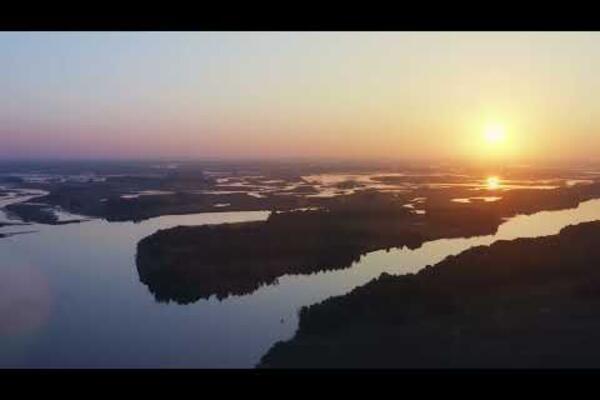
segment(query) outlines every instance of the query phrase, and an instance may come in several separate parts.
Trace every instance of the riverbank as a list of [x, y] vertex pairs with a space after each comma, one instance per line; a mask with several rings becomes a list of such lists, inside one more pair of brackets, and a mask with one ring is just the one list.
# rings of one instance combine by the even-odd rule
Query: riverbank
[[278, 343], [263, 357], [259, 366], [265, 368], [293, 367], [328, 368], [445, 368], [598, 367], [600, 363], [600, 349], [594, 344], [600, 332], [600, 272], [595, 261], [600, 257], [600, 221], [565, 227], [558, 235], [538, 238], [496, 242], [492, 245], [473, 248], [414, 274], [395, 276], [384, 274], [377, 279], [343, 296], [335, 297], [301, 310], [298, 331], [292, 340]]

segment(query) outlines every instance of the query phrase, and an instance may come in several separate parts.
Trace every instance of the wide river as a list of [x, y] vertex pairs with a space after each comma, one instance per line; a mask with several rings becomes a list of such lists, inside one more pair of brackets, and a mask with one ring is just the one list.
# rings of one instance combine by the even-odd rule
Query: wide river
[[495, 241], [555, 234], [566, 225], [600, 219], [600, 200], [591, 200], [569, 210], [538, 213], [530, 216], [518, 216], [505, 222], [495, 235], [460, 239], [432, 240], [416, 250], [400, 249], [368, 253], [348, 269], [305, 275], [282, 276], [276, 285], [264, 286], [250, 295], [229, 297], [221, 301], [213, 298], [186, 305], [156, 302], [153, 296], [139, 280], [135, 264], [136, 242], [157, 230], [180, 225], [193, 225], [266, 219], [268, 212], [234, 212], [158, 217], [139, 223], [111, 223], [101, 220], [58, 226], [32, 225], [0, 228], [0, 233], [21, 231], [30, 232], [0, 239], [0, 367], [253, 367], [275, 341], [289, 339], [297, 328], [297, 313], [300, 307], [318, 302], [332, 296], [341, 295], [385, 272], [396, 274], [413, 272], [474, 246], [490, 244]]

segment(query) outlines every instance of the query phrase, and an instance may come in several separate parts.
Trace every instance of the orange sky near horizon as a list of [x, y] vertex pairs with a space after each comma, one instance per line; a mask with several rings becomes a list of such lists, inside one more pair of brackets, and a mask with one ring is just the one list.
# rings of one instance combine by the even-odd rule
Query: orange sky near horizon
[[[600, 33], [435, 32], [260, 33], [164, 32], [10, 33], [0, 33], [0, 78], [7, 103], [0, 111], [0, 157], [95, 157], [232, 158], [449, 159], [480, 163], [543, 160], [596, 159], [600, 143], [600, 73]], [[502, 126], [504, 137], [500, 144], [486, 140], [486, 126]]]

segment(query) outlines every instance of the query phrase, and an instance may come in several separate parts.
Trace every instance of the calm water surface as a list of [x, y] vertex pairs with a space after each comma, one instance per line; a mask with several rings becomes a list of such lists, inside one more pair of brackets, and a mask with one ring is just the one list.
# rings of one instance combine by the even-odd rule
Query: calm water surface
[[153, 296], [139, 280], [135, 264], [136, 242], [157, 230], [177, 226], [265, 219], [269, 212], [233, 212], [159, 217], [139, 223], [111, 223], [95, 220], [73, 225], [53, 226], [34, 225], [0, 228], [0, 232], [36, 231], [0, 240], [0, 367], [253, 367], [274, 342], [290, 338], [297, 328], [297, 312], [301, 306], [315, 303], [332, 296], [343, 294], [385, 272], [399, 274], [413, 272], [473, 246], [490, 244], [495, 241], [555, 234], [566, 225], [600, 219], [600, 199], [581, 203], [578, 208], [516, 217], [504, 223], [495, 235], [465, 239], [447, 239], [428, 242], [417, 250], [401, 249], [369, 253], [348, 269], [305, 275], [283, 276], [276, 285], [265, 286], [250, 295], [228, 298], [222, 301], [213, 298], [186, 305], [156, 302]]

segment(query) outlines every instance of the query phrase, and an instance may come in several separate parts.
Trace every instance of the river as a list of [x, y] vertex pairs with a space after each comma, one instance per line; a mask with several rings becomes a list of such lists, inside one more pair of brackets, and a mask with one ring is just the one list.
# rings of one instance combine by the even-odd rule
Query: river
[[555, 234], [566, 225], [600, 219], [600, 200], [590, 200], [570, 210], [542, 212], [528, 216], [517, 216], [502, 224], [495, 235], [458, 239], [445, 239], [428, 242], [418, 249], [400, 249], [376, 251], [364, 256], [350, 268], [307, 275], [289, 275], [281, 277], [277, 284], [263, 287], [249, 295], [229, 297], [219, 302], [215, 297], [190, 304], [158, 303], [139, 278], [135, 264], [136, 242], [158, 230], [180, 225], [195, 225], [266, 219], [269, 212], [230, 212], [158, 217], [138, 223], [95, 220], [74, 224], [54, 226], [33, 224], [0, 228], [0, 233], [21, 231], [30, 232], [0, 239], [0, 367], [197, 367], [204, 368], [253, 367], [276, 341], [289, 339], [297, 328], [297, 313], [300, 307], [318, 302], [332, 296], [341, 295], [385, 272], [395, 274], [413, 272], [477, 245], [488, 245], [495, 241]]

